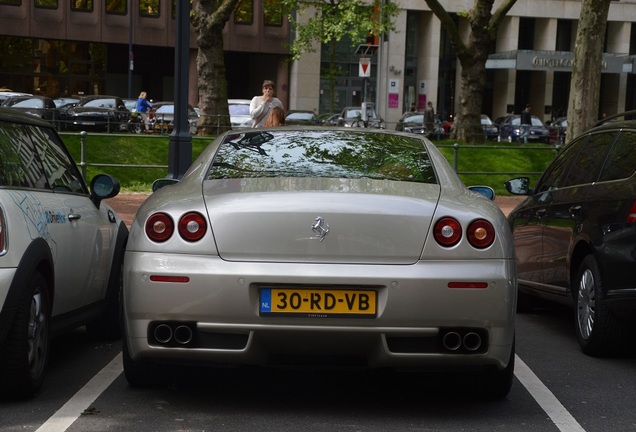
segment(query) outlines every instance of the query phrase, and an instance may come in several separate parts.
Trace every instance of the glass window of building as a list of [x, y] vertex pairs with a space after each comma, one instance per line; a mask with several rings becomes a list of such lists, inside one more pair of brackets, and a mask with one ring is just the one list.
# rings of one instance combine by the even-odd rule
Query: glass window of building
[[38, 8], [57, 9], [58, 7], [58, 0], [35, 0], [34, 3], [35, 7]]
[[22, 1], [20, 0], [0, 0], [0, 4], [5, 5], [18, 5], [18, 6], [22, 4]]
[[253, 0], [239, 0], [236, 5], [234, 12], [234, 22], [240, 24], [253, 24]]
[[110, 14], [125, 15], [127, 14], [127, 6], [128, 0], [105, 0], [105, 9], [106, 13]]
[[71, 0], [71, 10], [75, 11], [84, 12], [92, 12], [93, 10], [93, 0]]
[[283, 18], [282, 6], [278, 1], [272, 0], [266, 0], [264, 3], [264, 22], [266, 26], [282, 26]]
[[160, 14], [160, 7], [159, 0], [139, 0], [139, 13], [141, 16], [152, 17], [158, 17]]

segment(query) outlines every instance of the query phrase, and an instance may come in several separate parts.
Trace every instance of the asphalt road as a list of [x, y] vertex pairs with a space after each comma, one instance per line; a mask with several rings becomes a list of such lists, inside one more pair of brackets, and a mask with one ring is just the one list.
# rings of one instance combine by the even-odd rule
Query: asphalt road
[[498, 401], [483, 400], [465, 376], [436, 373], [416, 374], [364, 371], [312, 371], [255, 369], [222, 369], [176, 368], [157, 379], [157, 386], [145, 389], [131, 389], [122, 374], [120, 342], [102, 343], [90, 340], [83, 328], [55, 340], [49, 374], [40, 395], [29, 401], [0, 402], [0, 431], [227, 431], [501, 431], [636, 431], [636, 353], [614, 358], [592, 358], [581, 353], [574, 337], [571, 309], [546, 306], [529, 314], [517, 315], [517, 355], [513, 388], [505, 399]]

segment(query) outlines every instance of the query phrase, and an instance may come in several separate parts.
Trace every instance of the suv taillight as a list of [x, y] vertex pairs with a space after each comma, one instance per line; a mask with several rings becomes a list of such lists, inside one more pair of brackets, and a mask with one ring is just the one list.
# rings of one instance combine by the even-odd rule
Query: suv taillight
[[5, 219], [3, 210], [0, 207], [0, 255], [4, 253], [6, 250], [6, 243], [7, 239], [6, 236], [6, 232], [7, 232]]
[[636, 222], [636, 200], [634, 201], [633, 201], [626, 219], [626, 223], [632, 223]]

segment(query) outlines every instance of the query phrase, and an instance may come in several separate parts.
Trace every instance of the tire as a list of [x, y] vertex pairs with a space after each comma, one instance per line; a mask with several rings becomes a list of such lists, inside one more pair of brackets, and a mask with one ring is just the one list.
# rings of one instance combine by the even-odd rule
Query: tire
[[352, 123], [351, 127], [354, 128], [364, 128], [365, 126], [363, 121], [361, 120], [356, 120]]
[[610, 308], [606, 300], [602, 279], [598, 265], [593, 255], [589, 255], [581, 262], [573, 288], [576, 302], [575, 317], [575, 330], [578, 341], [583, 352], [588, 355], [595, 356], [601, 356], [613, 354], [620, 349], [623, 332], [622, 324]]
[[50, 343], [49, 338], [51, 306], [47, 282], [41, 274], [36, 271], [27, 283], [19, 301], [17, 309], [6, 338], [0, 347], [0, 394], [3, 398], [20, 399], [28, 398], [36, 394], [41, 387], [44, 379], [50, 355]]

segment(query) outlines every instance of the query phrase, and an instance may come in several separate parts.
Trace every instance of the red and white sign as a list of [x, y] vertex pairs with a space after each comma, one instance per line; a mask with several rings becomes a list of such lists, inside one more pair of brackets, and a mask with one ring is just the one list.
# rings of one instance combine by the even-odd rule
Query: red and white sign
[[359, 63], [359, 77], [370, 77], [371, 75], [371, 67], [370, 62], [372, 60], [368, 57], [361, 57]]

